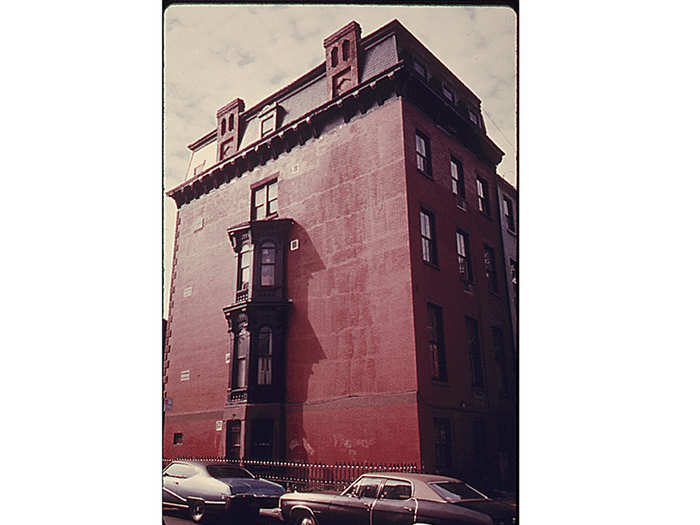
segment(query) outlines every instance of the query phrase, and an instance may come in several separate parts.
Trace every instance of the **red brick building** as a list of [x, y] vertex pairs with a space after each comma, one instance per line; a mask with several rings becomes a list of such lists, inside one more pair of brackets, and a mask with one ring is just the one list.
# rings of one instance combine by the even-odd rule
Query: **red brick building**
[[460, 473], [494, 484], [512, 483], [515, 460], [514, 360], [498, 213], [496, 168], [503, 154], [485, 133], [479, 99], [396, 20], [363, 38], [354, 21], [323, 41], [327, 61], [249, 109], [238, 98], [217, 111], [217, 128], [191, 144], [192, 156], [186, 181], [168, 192], [178, 207], [164, 377], [166, 402], [164, 456], [195, 455], [286, 459], [328, 463], [354, 461], [382, 463], [415, 462], [427, 470]]

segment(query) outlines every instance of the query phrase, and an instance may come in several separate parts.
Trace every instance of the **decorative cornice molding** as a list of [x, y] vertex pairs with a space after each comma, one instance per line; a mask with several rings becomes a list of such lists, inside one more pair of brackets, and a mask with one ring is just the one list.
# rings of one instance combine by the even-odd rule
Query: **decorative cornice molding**
[[217, 131], [218, 130], [214, 129], [208, 133], [187, 146], [190, 150], [194, 151], [211, 142], [215, 140], [217, 136]]
[[[395, 84], [397, 79], [396, 72], [403, 68], [403, 63], [399, 63], [369, 79], [343, 95], [329, 101], [251, 144], [234, 155], [215, 164], [203, 172], [170, 190], [166, 194], [175, 200], [178, 208], [185, 203], [218, 186], [253, 169], [262, 162], [281, 153], [281, 149], [290, 152], [293, 147], [303, 144], [312, 137], [319, 138], [323, 123], [330, 113], [353, 109], [353, 115], [359, 108], [356, 99], [376, 97], [379, 105], [391, 95], [392, 87], [386, 84]], [[352, 115], [343, 114], [343, 118], [349, 120]]]
[[195, 177], [170, 190], [166, 194], [175, 200], [177, 207], [194, 199], [274, 158], [284, 151], [289, 152], [296, 146], [302, 146], [309, 139], [319, 137], [325, 123], [332, 114], [341, 115], [346, 123], [359, 112], [363, 114], [375, 103], [381, 105], [394, 94], [410, 99], [435, 121], [451, 133], [471, 151], [494, 169], [501, 160], [504, 153], [486, 134], [483, 130], [474, 124], [454, 106], [445, 101], [434, 89], [414, 75], [404, 62], [400, 61], [396, 65], [369, 79], [348, 92], [329, 101], [251, 144], [231, 157], [221, 161]]

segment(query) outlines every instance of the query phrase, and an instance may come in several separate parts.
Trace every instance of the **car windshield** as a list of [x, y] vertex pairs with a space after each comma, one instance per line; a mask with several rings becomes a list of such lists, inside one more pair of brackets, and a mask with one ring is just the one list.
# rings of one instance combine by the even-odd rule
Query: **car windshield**
[[239, 478], [244, 478], [251, 479], [255, 477], [246, 470], [233, 465], [208, 465], [206, 468], [207, 472], [213, 477], [218, 479]]
[[453, 501], [483, 499], [488, 497], [465, 483], [455, 482], [435, 482], [429, 484], [439, 495], [448, 501]]

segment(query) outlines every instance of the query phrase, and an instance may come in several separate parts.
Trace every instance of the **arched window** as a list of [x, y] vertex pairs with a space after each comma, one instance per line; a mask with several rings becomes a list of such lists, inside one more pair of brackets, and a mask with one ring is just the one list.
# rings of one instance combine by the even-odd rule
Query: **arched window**
[[333, 67], [337, 66], [338, 62], [338, 51], [337, 47], [334, 47], [331, 51], [331, 63], [332, 67]]
[[342, 57], [344, 61], [348, 59], [349, 51], [349, 42], [347, 39], [342, 41]]
[[221, 122], [221, 134], [223, 135], [226, 131], [226, 120], [224, 117]]
[[261, 328], [259, 332], [257, 349], [258, 355], [258, 385], [268, 385], [272, 384], [272, 329], [266, 326]]
[[275, 259], [276, 251], [275, 244], [270, 241], [265, 241], [261, 247], [261, 286], [275, 286]]
[[228, 118], [228, 130], [231, 131], [233, 130], [234, 121], [234, 117], [232, 113]]

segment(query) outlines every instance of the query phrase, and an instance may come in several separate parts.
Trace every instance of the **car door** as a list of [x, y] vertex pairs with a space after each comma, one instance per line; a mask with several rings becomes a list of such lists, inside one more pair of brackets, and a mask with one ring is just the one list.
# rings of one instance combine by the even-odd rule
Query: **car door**
[[186, 470], [186, 465], [179, 463], [173, 463], [167, 467], [163, 473], [163, 501], [166, 505], [171, 503], [175, 506], [183, 506], [186, 502], [186, 496], [183, 495], [183, 487], [181, 487], [181, 483], [184, 478]]
[[416, 501], [412, 496], [412, 486], [410, 482], [399, 480], [387, 479], [382, 488], [379, 496], [371, 511], [372, 517], [371, 521], [372, 525], [408, 525], [414, 522], [414, 516], [416, 508]]
[[382, 482], [382, 478], [368, 477], [360, 477], [343, 496], [334, 496], [329, 503], [329, 507], [326, 513], [327, 519], [322, 522], [337, 525], [370, 525], [370, 515], [372, 506], [376, 500]]

